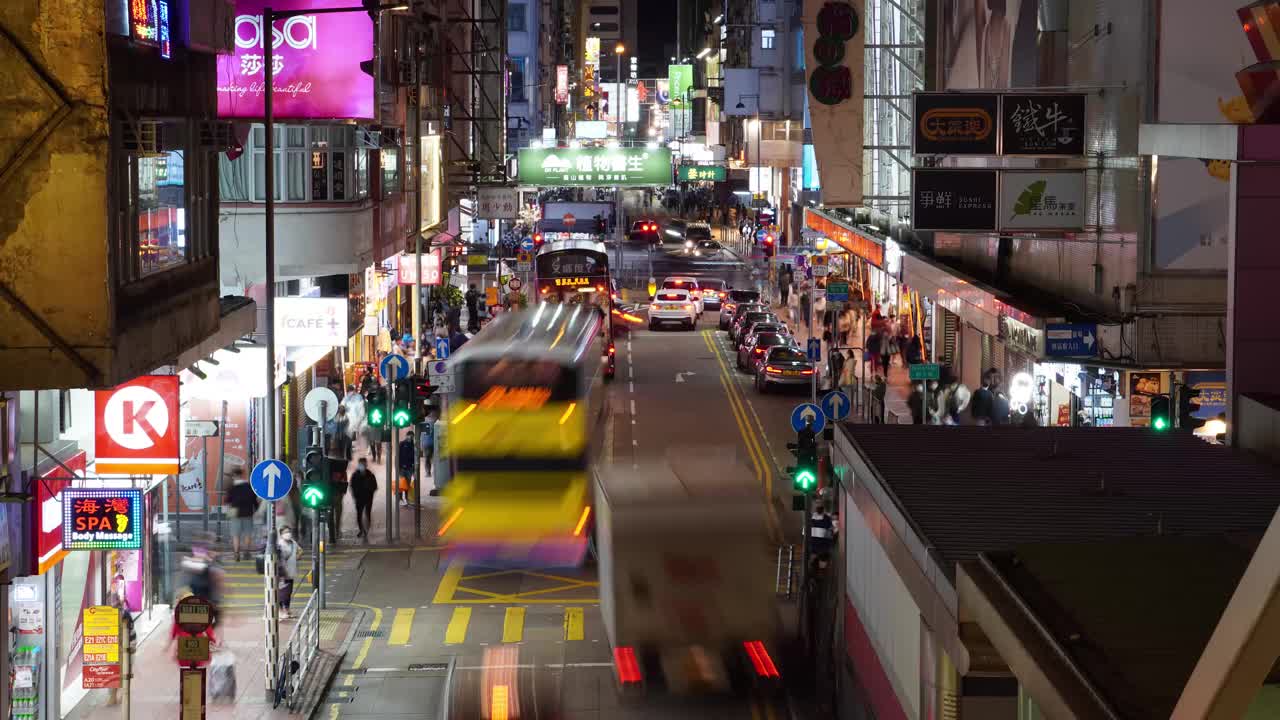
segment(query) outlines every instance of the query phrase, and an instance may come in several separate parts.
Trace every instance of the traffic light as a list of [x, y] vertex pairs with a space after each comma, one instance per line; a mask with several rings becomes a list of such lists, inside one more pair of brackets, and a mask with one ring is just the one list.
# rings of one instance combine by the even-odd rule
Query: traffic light
[[315, 509], [327, 507], [329, 498], [328, 461], [321, 447], [317, 445], [307, 446], [304, 456], [304, 466], [301, 490], [301, 498], [304, 506]]
[[774, 250], [774, 238], [772, 234], [767, 234], [764, 236], [763, 247], [763, 252], [766, 257], [772, 257]]
[[1194, 417], [1194, 413], [1198, 408], [1198, 404], [1191, 401], [1200, 397], [1201, 393], [1199, 389], [1183, 385], [1178, 394], [1178, 429], [1185, 432], [1192, 432], [1204, 425], [1206, 421]]
[[408, 378], [403, 378], [395, 382], [395, 392], [393, 398], [393, 407], [391, 417], [392, 425], [397, 428], [403, 428], [409, 426], [414, 416], [411, 407], [414, 394], [414, 387], [412, 381]]
[[376, 387], [367, 393], [365, 399], [365, 406], [367, 414], [366, 421], [372, 427], [383, 428], [386, 424], [386, 389], [381, 387]]
[[596, 232], [601, 235], [606, 234], [606, 223], [605, 219], [601, 215], [595, 216], [596, 228]]
[[796, 461], [795, 465], [787, 468], [787, 472], [791, 475], [794, 490], [803, 494], [811, 494], [816, 490], [818, 483], [818, 470], [816, 434], [809, 426], [797, 433], [797, 443], [787, 443], [788, 448], [794, 456]]
[[541, 247], [544, 241], [542, 233], [535, 233], [533, 236], [533, 241], [535, 249]]
[[411, 404], [414, 424], [419, 424], [426, 421], [429, 405], [429, 399], [434, 390], [425, 377], [419, 376], [412, 378], [413, 392]]
[[1150, 428], [1158, 432], [1164, 432], [1172, 428], [1171, 405], [1169, 395], [1156, 395], [1151, 398], [1150, 408], [1151, 416]]

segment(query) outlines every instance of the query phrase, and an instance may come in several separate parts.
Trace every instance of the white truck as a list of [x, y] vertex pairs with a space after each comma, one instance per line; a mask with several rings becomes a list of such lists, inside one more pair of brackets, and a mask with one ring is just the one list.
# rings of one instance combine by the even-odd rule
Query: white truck
[[674, 694], [736, 690], [754, 686], [769, 689], [779, 686], [778, 651], [782, 625], [774, 590], [776, 548], [769, 538], [766, 500], [750, 469], [735, 457], [703, 449], [696, 455], [633, 467], [626, 463], [595, 470], [595, 536], [599, 573], [601, 613], [611, 647], [616, 681], [624, 693], [659, 686]]

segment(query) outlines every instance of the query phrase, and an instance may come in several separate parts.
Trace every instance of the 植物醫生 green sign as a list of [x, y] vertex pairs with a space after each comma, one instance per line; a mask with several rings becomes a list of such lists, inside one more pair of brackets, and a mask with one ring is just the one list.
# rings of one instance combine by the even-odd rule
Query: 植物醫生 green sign
[[726, 180], [727, 176], [727, 169], [722, 166], [709, 166], [683, 165], [678, 167], [678, 181], [682, 182], [695, 181], [709, 181], [722, 182]]
[[539, 186], [669, 185], [672, 177], [672, 155], [670, 150], [665, 148], [626, 147], [620, 148], [592, 147], [588, 148], [561, 148], [521, 149], [518, 153], [518, 179], [521, 184]]

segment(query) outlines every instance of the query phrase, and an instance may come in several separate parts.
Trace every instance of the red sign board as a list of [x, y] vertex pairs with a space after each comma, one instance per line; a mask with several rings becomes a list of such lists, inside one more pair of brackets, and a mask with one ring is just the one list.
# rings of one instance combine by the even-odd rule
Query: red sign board
[[95, 453], [96, 469], [99, 474], [173, 474], [179, 472], [180, 458], [181, 426], [179, 412], [179, 378], [175, 375], [141, 376], [112, 390], [97, 391], [95, 399]]
[[35, 501], [32, 527], [33, 539], [31, 546], [34, 556], [31, 566], [36, 568], [36, 574], [42, 574], [58, 564], [68, 553], [63, 546], [63, 524], [62, 491], [70, 486], [72, 474], [67, 469], [81, 475], [86, 468], [87, 456], [84, 451], [80, 451], [63, 463], [67, 467], [56, 466], [41, 476], [34, 489]]
[[84, 689], [96, 689], [117, 688], [121, 687], [121, 667], [118, 663], [110, 665], [84, 665], [82, 672], [82, 685]]
[[576, 222], [575, 216], [567, 212], [563, 217], [562, 221], [565, 225], [569, 226], [573, 226]]
[[[422, 285], [437, 286], [441, 284], [441, 262], [440, 249], [436, 248], [421, 255]], [[397, 276], [399, 285], [416, 285], [418, 275], [414, 267], [414, 254], [405, 253], [398, 258], [398, 271]]]
[[182, 631], [192, 635], [198, 635], [206, 631], [212, 625], [212, 606], [207, 600], [194, 596], [189, 596], [180, 600], [175, 607], [175, 623]]

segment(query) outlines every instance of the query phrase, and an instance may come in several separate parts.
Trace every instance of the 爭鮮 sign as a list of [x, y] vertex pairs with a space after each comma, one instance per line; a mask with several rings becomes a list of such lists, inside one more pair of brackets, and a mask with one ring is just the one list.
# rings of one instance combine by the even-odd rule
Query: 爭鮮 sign
[[914, 228], [921, 230], [960, 231], [994, 231], [998, 225], [998, 172], [993, 170], [931, 169], [917, 169], [913, 171], [912, 214]]
[[520, 149], [518, 155], [518, 177], [520, 183], [537, 186], [659, 185], [670, 185], [672, 177], [672, 155], [669, 148], [628, 147], [610, 148], [604, 147], [560, 148]]
[[82, 659], [83, 663], [83, 685], [84, 689], [117, 688], [121, 685], [120, 650], [120, 615], [118, 609], [110, 606], [91, 606], [84, 609], [82, 619], [83, 641]]
[[140, 549], [143, 533], [141, 518], [143, 501], [141, 489], [101, 489], [67, 488], [62, 493], [63, 517], [63, 548], [67, 550]]

